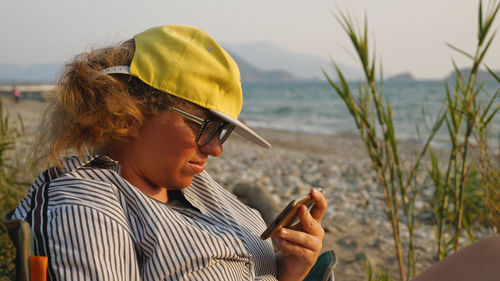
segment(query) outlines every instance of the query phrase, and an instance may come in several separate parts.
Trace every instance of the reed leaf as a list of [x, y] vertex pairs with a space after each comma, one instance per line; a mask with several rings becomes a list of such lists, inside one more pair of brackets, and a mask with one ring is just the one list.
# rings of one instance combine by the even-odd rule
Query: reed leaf
[[425, 144], [421, 151], [418, 155], [412, 168], [411, 168], [409, 176], [405, 185], [405, 186], [409, 186], [410, 184], [410, 180], [411, 180], [415, 178], [415, 172], [419, 169], [422, 158], [426, 155], [427, 149], [429, 149], [431, 143], [437, 133], [442, 125], [443, 122], [446, 118], [446, 112], [440, 112], [434, 124], [430, 134], [427, 139]]
[[494, 72], [488, 67], [486, 67], [489, 73], [493, 76], [496, 81], [500, 83], [500, 77], [497, 76], [495, 72]]
[[480, 38], [480, 35], [483, 34], [483, 15], [482, 2], [481, 0], [479, 4], [478, 15], [478, 38]]
[[486, 118], [486, 116], [496, 100], [500, 93], [500, 90], [498, 90], [495, 94], [490, 100], [483, 112], [483, 113], [479, 119], [480, 120], [488, 120], [486, 123], [486, 124], [490, 122], [489, 121], [495, 115], [499, 108], [497, 107], [496, 111], [495, 109], [494, 111], [489, 118]]
[[492, 119], [497, 113], [500, 109], [500, 107], [497, 107], [484, 122], [484, 126], [487, 126], [485, 125], [489, 124]]
[[453, 68], [457, 76], [456, 77], [456, 83], [455, 94], [456, 98], [461, 98], [457, 93], [462, 91], [466, 88], [464, 79], [455, 61], [452, 61]]
[[471, 59], [474, 59], [474, 56], [463, 50], [449, 43], [445, 43], [448, 47], [458, 52]]
[[490, 2], [490, 6], [488, 10], [489, 12], [484, 22], [482, 22], [482, 13], [481, 2], [480, 5], [479, 16], [481, 20], [480, 21], [480, 27], [478, 37], [479, 41], [479, 45], [483, 45], [482, 44], [487, 36], [488, 32], [490, 29], [495, 19], [500, 7], [500, 5], [496, 4], [496, 8], [494, 2]]
[[473, 243], [477, 240], [476, 239], [474, 235], [470, 226], [469, 225], [468, 221], [464, 218], [463, 221], [464, 228], [466, 229], [466, 234], [469, 240]]
[[494, 32], [492, 36], [489, 39], [486, 45], [482, 51], [481, 52], [478, 59], [477, 60], [477, 66], [476, 66], [477, 68], [482, 61], [483, 61], [484, 57], [489, 49], [489, 48], [491, 45], [495, 36], [496, 32]]

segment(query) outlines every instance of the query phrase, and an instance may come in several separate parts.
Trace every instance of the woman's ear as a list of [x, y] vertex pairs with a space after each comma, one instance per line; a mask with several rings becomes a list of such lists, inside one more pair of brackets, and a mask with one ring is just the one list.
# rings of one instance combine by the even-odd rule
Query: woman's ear
[[155, 115], [149, 114], [147, 115], [145, 114], [140, 122], [137, 122], [137, 120], [134, 120], [134, 122], [129, 122], [130, 127], [127, 133], [129, 134], [129, 138], [133, 139], [137, 139], [141, 137], [141, 132], [145, 124], [146, 124], [152, 120], [154, 116]]

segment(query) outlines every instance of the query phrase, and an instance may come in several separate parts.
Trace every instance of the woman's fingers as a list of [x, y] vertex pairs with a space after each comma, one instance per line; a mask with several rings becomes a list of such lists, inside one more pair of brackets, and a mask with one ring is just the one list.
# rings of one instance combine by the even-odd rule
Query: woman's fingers
[[315, 236], [320, 236], [321, 239], [324, 235], [324, 231], [320, 223], [320, 221], [317, 221], [307, 209], [305, 206], [301, 206], [299, 212], [298, 211], [298, 216], [300, 220], [300, 224], [302, 225], [302, 228], [305, 232]]
[[279, 240], [280, 250], [287, 253], [287, 255], [298, 257], [301, 259], [304, 259], [308, 261], [308, 263], [314, 263], [314, 262], [317, 258], [317, 251], [298, 245], [286, 240]]
[[320, 223], [315, 220], [307, 210], [306, 206], [301, 206], [298, 214], [302, 228], [296, 229], [283, 228], [279, 231], [275, 237], [280, 239], [285, 240], [296, 245], [296, 246], [306, 248], [313, 251], [320, 251], [322, 247], [322, 242], [324, 235], [324, 231]]
[[302, 252], [304, 251], [297, 248], [301, 248], [309, 250], [315, 252], [320, 251], [322, 247], [322, 238], [303, 232], [291, 229], [283, 228], [277, 233], [276, 238], [280, 238], [280, 246], [283, 241], [294, 245], [288, 245], [288, 247], [286, 248], [295, 249], [294, 252]]
[[314, 199], [315, 203], [316, 204], [312, 207], [310, 212], [312, 217], [318, 222], [322, 222], [321, 221], [323, 217], [326, 212], [327, 207], [327, 203], [322, 193], [318, 191], [319, 190], [313, 188], [311, 191], [312, 198]]
[[[317, 207], [312, 209], [311, 214], [303, 204], [297, 213], [301, 223], [291, 228], [281, 228], [273, 237], [279, 239], [281, 257], [283, 258], [285, 268], [281, 268], [281, 272], [285, 272], [289, 273], [293, 271], [295, 275], [299, 274], [297, 278], [303, 278], [313, 265], [321, 252], [324, 235], [324, 231], [320, 222], [326, 210], [326, 202], [321, 194], [315, 191], [311, 191], [313, 198], [316, 202]], [[291, 276], [283, 277], [285, 273], [280, 273], [281, 278], [287, 278]]]

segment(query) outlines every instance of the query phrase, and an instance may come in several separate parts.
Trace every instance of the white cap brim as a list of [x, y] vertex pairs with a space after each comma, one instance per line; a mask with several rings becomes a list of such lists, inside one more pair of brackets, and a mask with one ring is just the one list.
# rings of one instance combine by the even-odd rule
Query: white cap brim
[[256, 133], [240, 121], [239, 120], [228, 115], [214, 110], [209, 110], [210, 112], [219, 118], [232, 124], [236, 126], [235, 127], [234, 132], [247, 139], [263, 147], [268, 149], [272, 147], [271, 144], [261, 137]]

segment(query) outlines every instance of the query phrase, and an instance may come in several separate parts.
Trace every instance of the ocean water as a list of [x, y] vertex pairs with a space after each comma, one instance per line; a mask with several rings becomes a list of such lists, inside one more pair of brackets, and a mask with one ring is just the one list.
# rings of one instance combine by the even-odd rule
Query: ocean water
[[[356, 126], [343, 101], [328, 83], [317, 81], [313, 82], [263, 83], [243, 83], [244, 101], [243, 108], [240, 118], [246, 122], [252, 127], [276, 129], [295, 132], [314, 133], [333, 135], [359, 135]], [[398, 138], [410, 141], [419, 141], [419, 135], [425, 139], [429, 132], [439, 111], [443, 108], [446, 95], [444, 81], [413, 81], [411, 82], [399, 82], [385, 83], [383, 93], [392, 106], [395, 130]], [[492, 131], [492, 139], [498, 141], [500, 130], [500, 111], [491, 123]], [[446, 143], [448, 139], [444, 123], [435, 139], [436, 143]], [[500, 87], [497, 82], [488, 82], [484, 88], [492, 96]], [[480, 98], [484, 100], [488, 96], [481, 93]], [[497, 99], [495, 106], [500, 106], [500, 99]], [[351, 88], [357, 90], [358, 86], [354, 83]]]

